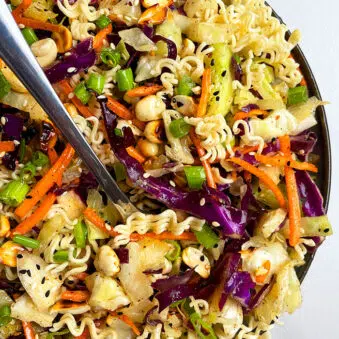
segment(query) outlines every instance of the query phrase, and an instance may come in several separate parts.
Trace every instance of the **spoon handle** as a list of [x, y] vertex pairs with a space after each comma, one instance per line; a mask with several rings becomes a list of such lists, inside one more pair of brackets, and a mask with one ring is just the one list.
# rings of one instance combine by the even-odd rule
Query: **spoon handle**
[[87, 167], [95, 176], [99, 184], [103, 188], [110, 199], [114, 202], [130, 203], [127, 197], [120, 189], [117, 184], [99, 159], [77, 127], [59, 99], [40, 66], [36, 60], [17, 26], [5, 2], [6, 1], [0, 0], [0, 56], [22, 82], [28, 90], [34, 97], [53, 122], [74, 148]]

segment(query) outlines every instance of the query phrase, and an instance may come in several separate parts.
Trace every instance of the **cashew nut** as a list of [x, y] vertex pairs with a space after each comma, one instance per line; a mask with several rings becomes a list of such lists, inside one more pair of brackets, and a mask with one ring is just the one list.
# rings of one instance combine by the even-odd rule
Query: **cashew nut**
[[46, 38], [46, 39], [39, 40], [35, 42], [31, 45], [31, 49], [41, 67], [46, 67], [51, 65], [56, 60], [58, 51], [57, 46], [54, 40], [50, 38]]
[[144, 135], [150, 142], [158, 144], [162, 144], [163, 143], [162, 139], [162, 135], [165, 133], [164, 130], [164, 125], [162, 120], [158, 120], [154, 121], [148, 122], [146, 126], [144, 131]]
[[62, 32], [53, 32], [52, 37], [56, 44], [59, 53], [64, 53], [70, 49], [72, 48], [72, 44], [73, 40], [71, 32], [66, 28], [64, 26], [62, 29]]
[[145, 122], [150, 121], [157, 120], [162, 118], [162, 113], [166, 110], [166, 106], [162, 99], [154, 95], [151, 95], [144, 98], [137, 103], [135, 107], [135, 111], [136, 117], [140, 120]]
[[140, 139], [138, 142], [138, 147], [142, 153], [145, 157], [153, 157], [158, 155], [159, 151], [159, 145], [155, 143], [153, 143], [145, 139]]

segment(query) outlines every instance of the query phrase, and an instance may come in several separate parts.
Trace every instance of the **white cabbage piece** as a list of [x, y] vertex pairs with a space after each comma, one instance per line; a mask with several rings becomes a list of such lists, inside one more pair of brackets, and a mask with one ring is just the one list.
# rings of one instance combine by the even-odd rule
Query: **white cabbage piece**
[[142, 52], [148, 52], [156, 50], [156, 46], [154, 42], [147, 37], [140, 28], [132, 28], [125, 30], [121, 31], [118, 33], [123, 42], [131, 46], [136, 50]]
[[150, 79], [159, 75], [161, 74], [159, 73], [154, 73], [154, 70], [160, 58], [159, 56], [143, 56], [139, 59], [135, 74], [135, 81], [137, 82], [141, 82]]
[[88, 302], [90, 306], [101, 309], [105, 309], [113, 311], [120, 307], [128, 305], [130, 301], [122, 289], [117, 282], [117, 281], [110, 277], [104, 276], [99, 273], [95, 273], [90, 276], [86, 278], [86, 285], [91, 292], [91, 296]]
[[[121, 320], [117, 318], [110, 315], [109, 315], [106, 320], [106, 323], [109, 327], [114, 329], [118, 338], [131, 339], [135, 338], [135, 336], [130, 326], [129, 326]], [[102, 331], [100, 334], [102, 335]]]
[[86, 207], [85, 205], [79, 196], [73, 191], [68, 191], [63, 194], [59, 196], [58, 195], [57, 201], [65, 211], [67, 215], [70, 220], [73, 220], [81, 216], [83, 212]]
[[138, 323], [143, 323], [146, 313], [155, 306], [157, 306], [156, 299], [153, 301], [148, 300], [150, 299], [145, 299], [140, 302], [136, 303], [132, 303], [132, 304], [124, 308], [121, 308], [119, 311], [128, 316], [133, 322]]
[[254, 311], [254, 314], [257, 319], [268, 324], [270, 323], [285, 312], [292, 313], [301, 305], [302, 300], [300, 288], [300, 283], [294, 269], [293, 263], [286, 264], [277, 275], [276, 280], [271, 291], [261, 303]]
[[141, 9], [140, 2], [138, 1], [122, 0], [118, 2], [110, 9], [111, 14], [116, 16], [118, 20], [124, 21], [127, 26], [131, 26], [136, 25], [141, 15]]
[[203, 19], [205, 15], [206, 11], [212, 12], [213, 13], [217, 13], [218, 11], [218, 5], [216, 1], [214, 0], [206, 0], [202, 2], [201, 0], [187, 0], [185, 3], [184, 8], [185, 12], [189, 18], [198, 18]]
[[29, 295], [39, 311], [46, 312], [50, 306], [51, 306], [56, 302], [60, 295], [60, 291], [62, 282], [58, 277], [51, 274], [50, 272], [46, 271], [47, 263], [39, 256], [26, 252], [22, 252], [21, 255], [17, 259], [17, 268], [18, 276], [24, 288]]
[[286, 210], [281, 208], [278, 208], [278, 209], [270, 211], [264, 214], [260, 219], [256, 226], [254, 231], [254, 235], [261, 235], [265, 238], [269, 238], [274, 232], [278, 231], [279, 226], [283, 223], [286, 218], [287, 214]]
[[47, 310], [43, 312], [38, 309], [29, 296], [26, 293], [21, 296], [12, 304], [11, 309], [11, 316], [22, 321], [30, 322], [34, 322], [38, 324], [43, 327], [51, 327], [54, 319], [58, 313], [51, 313], [47, 311]]

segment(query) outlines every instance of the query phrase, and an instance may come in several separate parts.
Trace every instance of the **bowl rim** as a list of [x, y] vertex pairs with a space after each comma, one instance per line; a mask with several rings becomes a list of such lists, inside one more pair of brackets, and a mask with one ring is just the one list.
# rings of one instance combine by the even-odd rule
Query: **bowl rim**
[[[323, 153], [321, 162], [322, 168], [318, 175], [317, 184], [320, 189], [324, 199], [324, 207], [326, 212], [328, 211], [331, 189], [332, 166], [331, 147], [329, 129], [324, 106], [317, 107], [316, 115], [317, 123], [318, 121], [317, 136], [321, 139]], [[301, 71], [306, 81], [310, 95], [315, 96], [320, 100], [323, 100], [316, 80], [308, 61], [299, 44], [291, 52], [295, 60], [299, 63]], [[309, 253], [305, 258], [305, 264], [297, 269], [297, 274], [301, 283], [303, 281], [312, 263], [316, 253], [316, 251], [313, 253]], [[278, 19], [283, 24], [287, 27], [284, 21], [270, 5], [266, 3], [272, 10], [272, 15]], [[288, 29], [287, 34], [287, 39], [292, 34]]]

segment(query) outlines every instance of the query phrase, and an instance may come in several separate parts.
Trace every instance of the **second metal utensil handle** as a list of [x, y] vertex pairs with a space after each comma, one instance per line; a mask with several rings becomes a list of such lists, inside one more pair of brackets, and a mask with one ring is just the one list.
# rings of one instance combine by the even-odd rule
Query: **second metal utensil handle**
[[105, 167], [100, 161], [75, 124], [65, 109], [35, 58], [17, 26], [4, 0], [0, 0], [0, 56], [13, 71], [33, 95], [42, 108], [48, 113], [51, 119], [74, 148], [89, 169], [96, 177], [99, 183], [113, 202], [121, 201], [125, 203], [129, 202], [128, 198], [123, 194]]

